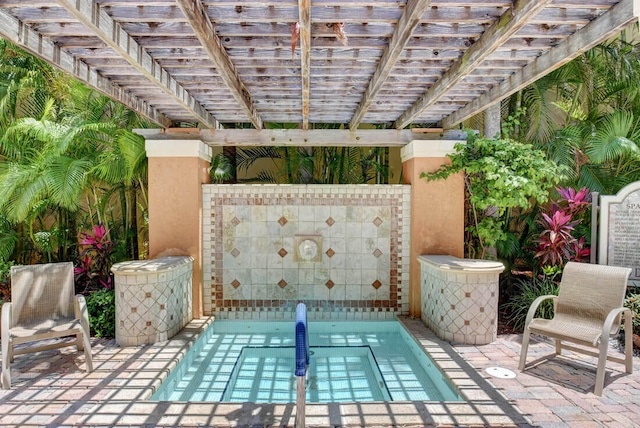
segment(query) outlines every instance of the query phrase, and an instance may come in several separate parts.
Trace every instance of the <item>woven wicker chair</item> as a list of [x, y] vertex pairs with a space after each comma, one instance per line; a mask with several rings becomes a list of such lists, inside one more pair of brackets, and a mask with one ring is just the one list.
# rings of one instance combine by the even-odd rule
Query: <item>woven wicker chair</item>
[[[89, 338], [89, 319], [84, 296], [74, 296], [73, 264], [68, 262], [11, 267], [12, 288], [11, 293], [12, 301], [2, 304], [1, 332], [2, 366], [1, 384], [3, 389], [10, 389], [11, 385], [10, 364], [17, 355], [74, 345], [85, 353], [86, 371], [93, 371], [92, 357]], [[44, 343], [30, 343], [49, 339], [64, 338], [62, 337], [74, 336], [73, 340], [49, 340]], [[21, 347], [15, 348], [18, 344], [30, 344]]]
[[[605, 366], [607, 360], [625, 364], [626, 373], [632, 373], [632, 340], [631, 311], [623, 306], [623, 302], [631, 269], [628, 268], [568, 262], [564, 269], [557, 297], [552, 295], [538, 297], [531, 306], [526, 317], [519, 367], [522, 372], [525, 368], [530, 333], [535, 333], [555, 339], [555, 353], [560, 354], [563, 349], [598, 357], [598, 361], [594, 393], [601, 397], [604, 384]], [[624, 315], [625, 347], [625, 359], [608, 355], [608, 338], [618, 332]], [[544, 299], [554, 299], [554, 319], [533, 318], [538, 306]], [[564, 341], [582, 346], [568, 345]], [[587, 348], [598, 348], [597, 352]]]

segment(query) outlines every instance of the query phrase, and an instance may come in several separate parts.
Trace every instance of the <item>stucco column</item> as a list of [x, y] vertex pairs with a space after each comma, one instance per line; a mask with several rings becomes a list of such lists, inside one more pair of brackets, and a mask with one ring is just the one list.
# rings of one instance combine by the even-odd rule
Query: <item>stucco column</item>
[[401, 154], [403, 165], [403, 179], [405, 184], [411, 184], [410, 267], [409, 302], [410, 314], [417, 317], [421, 316], [420, 293], [420, 267], [418, 259], [419, 255], [449, 255], [462, 258], [464, 251], [464, 182], [461, 174], [450, 176], [447, 180], [429, 181], [420, 177], [421, 173], [434, 171], [449, 160], [446, 155], [452, 152], [454, 144], [462, 141], [438, 140], [414, 140], [402, 149]]
[[212, 153], [211, 148], [199, 140], [146, 140], [146, 148], [148, 164], [149, 254], [149, 258], [173, 255], [188, 255], [194, 258], [193, 269], [193, 318], [203, 317], [202, 274], [202, 184], [209, 183], [209, 170]]

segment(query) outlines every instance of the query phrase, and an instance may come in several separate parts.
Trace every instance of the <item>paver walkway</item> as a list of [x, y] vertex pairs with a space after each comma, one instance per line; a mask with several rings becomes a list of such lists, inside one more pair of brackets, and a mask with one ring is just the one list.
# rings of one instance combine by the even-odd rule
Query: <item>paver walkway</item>
[[[536, 426], [552, 428], [569, 427], [583, 428], [598, 427], [618, 427], [623, 428], [640, 427], [640, 358], [634, 357], [632, 374], [625, 374], [623, 365], [608, 362], [605, 380], [605, 388], [601, 398], [593, 394], [597, 359], [592, 357], [564, 351], [562, 356], [553, 356], [554, 348], [550, 342], [538, 341], [530, 345], [527, 369], [522, 373], [517, 370], [520, 353], [521, 335], [503, 335], [493, 344], [481, 346], [454, 346], [464, 359], [476, 368], [484, 372], [487, 367], [498, 366], [510, 369], [517, 373], [517, 377], [513, 379], [493, 378], [489, 381], [519, 408]], [[612, 347], [611, 352], [623, 355], [620, 351]]]
[[[12, 366], [13, 388], [7, 391], [0, 390], [0, 427], [35, 426], [43, 427], [82, 426], [86, 427], [135, 426], [153, 427], [158, 426], [202, 427], [207, 426], [293, 426], [295, 419], [295, 404], [182, 403], [150, 402], [145, 399], [177, 361], [208, 321], [200, 320], [193, 323], [174, 340], [151, 346], [120, 348], [112, 341], [93, 338], [94, 373], [84, 373], [84, 356], [71, 348], [18, 356]], [[482, 346], [444, 345], [452, 360], [459, 360], [470, 379], [478, 378], [480, 389], [495, 387], [491, 394], [496, 403], [484, 401], [482, 405], [516, 408], [510, 414], [512, 422], [476, 423], [472, 426], [609, 427], [640, 427], [640, 359], [634, 357], [634, 374], [625, 374], [621, 365], [609, 363], [603, 397], [592, 395], [595, 378], [595, 358], [573, 354], [545, 360], [540, 358], [553, 352], [551, 344], [543, 342], [532, 342], [529, 354], [529, 369], [522, 373], [516, 370], [520, 349], [520, 336], [502, 336], [494, 343]], [[370, 403], [310, 405], [307, 410], [308, 426], [400, 426], [405, 427], [436, 426], [438, 418], [432, 417], [433, 409], [440, 409], [452, 422], [446, 426], [467, 426], [478, 417], [463, 414], [469, 407], [446, 403], [433, 406], [426, 403]], [[517, 375], [513, 380], [490, 377], [484, 369], [497, 366], [513, 370]], [[419, 321], [411, 321], [417, 329]]]

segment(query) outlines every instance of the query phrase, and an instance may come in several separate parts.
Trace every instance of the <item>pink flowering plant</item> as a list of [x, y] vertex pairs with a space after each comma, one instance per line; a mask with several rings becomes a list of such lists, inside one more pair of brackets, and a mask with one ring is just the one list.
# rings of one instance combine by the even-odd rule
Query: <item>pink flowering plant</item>
[[113, 287], [113, 278], [110, 271], [115, 244], [109, 239], [108, 232], [103, 224], [93, 226], [93, 233], [81, 233], [79, 244], [81, 249], [76, 267], [74, 271], [79, 292], [85, 293], [103, 288], [110, 289]]
[[550, 211], [541, 213], [541, 217], [537, 222], [543, 228], [536, 241], [537, 246], [535, 256], [540, 259], [541, 267], [562, 267], [568, 261], [587, 261], [590, 255], [590, 247], [586, 244], [584, 235], [578, 238], [576, 228], [583, 221], [585, 212], [590, 206], [590, 194], [588, 188], [582, 188], [577, 191], [572, 188], [557, 188], [560, 198], [552, 203]]

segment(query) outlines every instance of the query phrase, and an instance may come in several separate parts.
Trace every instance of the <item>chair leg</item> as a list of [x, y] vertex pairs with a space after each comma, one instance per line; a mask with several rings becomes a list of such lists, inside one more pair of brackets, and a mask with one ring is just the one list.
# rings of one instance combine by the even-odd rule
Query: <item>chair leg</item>
[[555, 354], [557, 355], [561, 355], [562, 351], [562, 344], [560, 339], [554, 339], [555, 343]]
[[521, 353], [520, 355], [519, 368], [520, 371], [524, 371], [526, 362], [526, 357], [527, 355], [530, 336], [530, 331], [528, 327], [525, 327], [522, 340]]
[[77, 334], [76, 335], [76, 345], [77, 349], [79, 352], [84, 350], [84, 345], [83, 334], [79, 333]]
[[93, 372], [92, 354], [90, 342], [88, 334], [83, 334], [83, 345], [85, 357], [86, 371], [88, 373]]
[[598, 396], [602, 396], [604, 384], [605, 370], [607, 358], [608, 350], [608, 340], [605, 338], [600, 340], [598, 363], [597, 367], [596, 380], [594, 391], [594, 394]]
[[632, 331], [632, 319], [629, 312], [624, 314], [625, 348], [625, 365], [626, 373], [632, 373], [633, 369], [633, 354]]
[[2, 366], [2, 370], [1, 379], [2, 389], [11, 389], [10, 362], [11, 358], [9, 349], [10, 345], [9, 341], [6, 337], [2, 342], [1, 346], [2, 354], [2, 360], [1, 362]]

